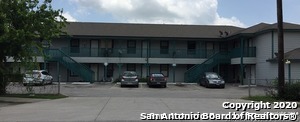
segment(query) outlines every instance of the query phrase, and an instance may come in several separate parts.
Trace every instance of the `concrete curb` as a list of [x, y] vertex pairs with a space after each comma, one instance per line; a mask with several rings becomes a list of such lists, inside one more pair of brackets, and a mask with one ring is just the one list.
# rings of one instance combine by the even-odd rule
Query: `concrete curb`
[[[240, 86], [237, 87], [244, 88], [248, 88], [249, 86], [250, 85], [238, 85]], [[251, 87], [257, 87], [257, 85], [251, 85], [250, 86]]]
[[28, 98], [24, 98], [10, 97], [0, 97], [0, 101], [8, 102], [21, 103], [30, 103], [34, 102], [47, 101], [51, 99], [40, 99]]
[[73, 82], [70, 84], [75, 85], [90, 85], [92, 83], [88, 82]]

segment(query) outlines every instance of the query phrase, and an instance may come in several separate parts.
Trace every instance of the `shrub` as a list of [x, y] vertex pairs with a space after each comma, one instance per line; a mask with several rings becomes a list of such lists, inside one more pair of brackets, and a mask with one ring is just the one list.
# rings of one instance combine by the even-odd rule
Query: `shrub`
[[8, 74], [4, 75], [4, 80], [8, 82], [22, 82], [24, 74], [16, 73], [12, 74]]
[[0, 93], [1, 95], [6, 94], [6, 88], [10, 81], [11, 82], [22, 82], [23, 80], [23, 74], [17, 73], [13, 73], [9, 74], [0, 74]]
[[287, 82], [285, 85], [285, 94], [283, 99], [287, 100], [296, 101], [300, 101], [300, 82], [295, 82], [297, 83], [293, 83], [289, 85]]
[[276, 97], [274, 98], [281, 99], [291, 101], [300, 101], [300, 82], [296, 82], [289, 84], [290, 83], [285, 83], [285, 88], [284, 86], [285, 92], [283, 98], [279, 98], [278, 94], [277, 90], [278, 92], [278, 82], [279, 81], [275, 80], [271, 83], [273, 84], [268, 88], [267, 92], [267, 96], [268, 95], [272, 97]]

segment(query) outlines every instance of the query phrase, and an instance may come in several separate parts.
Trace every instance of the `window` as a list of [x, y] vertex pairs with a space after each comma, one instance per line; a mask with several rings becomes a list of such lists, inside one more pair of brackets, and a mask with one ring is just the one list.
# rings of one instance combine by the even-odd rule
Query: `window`
[[168, 77], [169, 73], [169, 65], [167, 64], [161, 64], [160, 67], [160, 71], [163, 75], [164, 73], [164, 76]]
[[71, 42], [71, 47], [70, 52], [73, 53], [79, 53], [80, 51], [79, 44], [80, 46], [79, 41], [78, 39], [72, 39]]
[[187, 44], [187, 53], [190, 55], [195, 55], [196, 53], [196, 42], [194, 41], [188, 41]]
[[127, 54], [136, 54], [136, 41], [134, 40], [128, 40], [127, 43]]
[[40, 72], [44, 75], [50, 75], [48, 72], [44, 71]]
[[127, 71], [136, 71], [136, 65], [134, 64], [127, 64]]
[[169, 52], [169, 41], [160, 41], [160, 54], [168, 54]]

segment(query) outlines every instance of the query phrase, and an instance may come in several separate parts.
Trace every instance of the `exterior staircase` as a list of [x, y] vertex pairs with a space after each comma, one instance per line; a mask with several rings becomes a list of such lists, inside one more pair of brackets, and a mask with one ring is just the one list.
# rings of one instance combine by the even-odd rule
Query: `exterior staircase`
[[202, 63], [201, 64], [197, 64], [192, 67], [187, 71], [185, 72], [184, 77], [185, 82], [190, 83], [198, 83], [199, 79], [200, 81], [201, 74], [210, 70], [219, 64], [230, 63], [230, 58], [228, 52], [219, 52], [215, 54]]
[[45, 50], [46, 56], [46, 60], [49, 61], [56, 61], [63, 65], [68, 69], [77, 74], [85, 81], [87, 81], [92, 82], [94, 77], [94, 73], [91, 69], [84, 65], [77, 62], [69, 56], [65, 54], [65, 53], [58, 49], [47, 49]]

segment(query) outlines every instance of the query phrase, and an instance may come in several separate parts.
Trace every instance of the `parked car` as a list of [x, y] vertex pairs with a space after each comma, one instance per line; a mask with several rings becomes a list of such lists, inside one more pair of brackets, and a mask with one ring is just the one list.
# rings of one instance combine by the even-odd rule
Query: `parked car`
[[212, 72], [205, 72], [202, 76], [200, 80], [200, 84], [201, 86], [210, 87], [216, 87], [225, 88], [225, 82], [222, 77], [217, 74], [218, 73]]
[[33, 71], [29, 71], [25, 72], [25, 74], [23, 78], [23, 84], [24, 86], [29, 85], [39, 85], [52, 84], [53, 78], [46, 70], [31, 70]]
[[150, 74], [150, 76], [148, 82], [147, 80], [147, 84], [149, 87], [156, 86], [160, 86], [164, 88], [166, 88], [167, 78], [161, 73], [154, 73]]
[[133, 86], [138, 87], [139, 85], [139, 80], [137, 75], [136, 72], [132, 71], [125, 71], [122, 76], [121, 79], [121, 87], [128, 86]]

